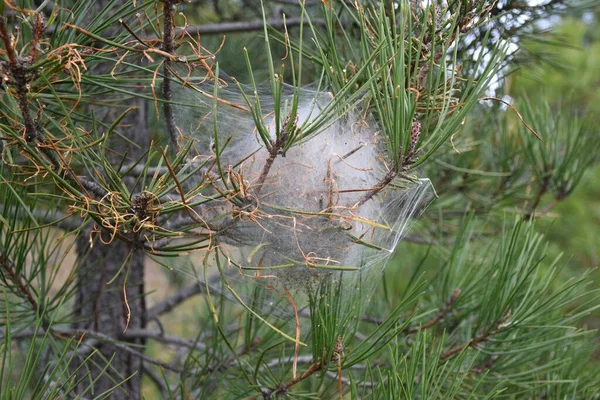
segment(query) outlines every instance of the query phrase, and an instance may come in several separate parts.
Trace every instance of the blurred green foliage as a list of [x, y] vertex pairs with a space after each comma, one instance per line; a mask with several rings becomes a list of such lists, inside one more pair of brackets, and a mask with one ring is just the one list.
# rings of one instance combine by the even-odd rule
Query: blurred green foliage
[[[544, 62], [521, 65], [519, 70], [508, 76], [503, 91], [517, 103], [522, 100], [534, 101], [544, 99], [555, 112], [573, 113], [583, 118], [593, 135], [600, 135], [600, 62], [600, 28], [595, 17], [589, 14], [584, 19], [568, 18], [557, 23], [547, 40], [525, 41], [524, 47], [531, 53], [539, 55]], [[571, 195], [555, 204], [552, 193], [544, 195], [540, 202], [540, 208], [549, 207], [549, 213], [537, 218], [537, 230], [545, 235], [549, 242], [545, 258], [548, 263], [562, 255], [561, 262], [565, 267], [560, 273], [564, 280], [580, 275], [583, 271], [590, 270], [594, 288], [600, 287], [600, 272], [598, 268], [600, 257], [600, 166], [596, 166], [585, 171], [580, 183]], [[386, 272], [388, 285], [405, 277], [405, 265], [417, 265], [428, 250], [423, 244], [402, 243], [394, 260]], [[430, 272], [437, 269], [444, 257], [435, 257], [441, 250], [434, 247], [428, 251], [435, 256], [429, 256], [423, 269]], [[596, 312], [586, 320], [591, 328], [600, 328], [600, 313]], [[497, 152], [498, 148], [494, 146], [492, 151]], [[428, 229], [421, 226], [416, 229]]]
[[[600, 31], [597, 17], [590, 13], [582, 19], [569, 18], [562, 21], [556, 26], [555, 33], [562, 43], [560, 47], [547, 44], [525, 42], [525, 47], [534, 49], [552, 60], [552, 64], [544, 63], [530, 65], [521, 69], [509, 79], [508, 94], [517, 99], [526, 95], [529, 99], [544, 96], [557, 110], [568, 104], [574, 114], [586, 110], [585, 117], [599, 136], [600, 116]], [[549, 257], [564, 252], [566, 262], [573, 271], [598, 267], [600, 256], [600, 168], [596, 167], [586, 173], [577, 191], [569, 198], [557, 205], [552, 211], [552, 215], [540, 220], [539, 229], [545, 231], [551, 242]], [[600, 272], [595, 272], [595, 284], [600, 286]]]
[[558, 107], [568, 104], [574, 111], [588, 110], [587, 116], [594, 122], [600, 122], [600, 76], [600, 29], [598, 25], [598, 17], [590, 13], [582, 19], [569, 18], [561, 21], [545, 41], [524, 41], [523, 46], [527, 52], [539, 54], [541, 58], [538, 62], [530, 62], [523, 66], [514, 74], [510, 78], [507, 85], [507, 93], [516, 98], [526, 95], [530, 98], [544, 96], [553, 106]]

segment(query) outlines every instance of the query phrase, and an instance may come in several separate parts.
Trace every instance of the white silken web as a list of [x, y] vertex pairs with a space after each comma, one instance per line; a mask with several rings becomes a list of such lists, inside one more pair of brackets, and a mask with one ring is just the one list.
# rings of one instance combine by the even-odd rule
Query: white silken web
[[[275, 142], [274, 103], [270, 84], [255, 88], [234, 83], [233, 79], [221, 76], [215, 94], [215, 81], [189, 82], [175, 93], [179, 104], [175, 110], [175, 121], [184, 141], [193, 141], [191, 154], [211, 165], [202, 171], [204, 183], [211, 182], [198, 193], [201, 198], [217, 197], [194, 210], [206, 224], [197, 231], [206, 231], [206, 225], [215, 233], [213, 244], [206, 252], [193, 253], [176, 261], [175, 269], [197, 276], [189, 270], [207, 264], [210, 276], [221, 275], [218, 293], [241, 303], [265, 320], [291, 335], [286, 324], [297, 319], [298, 311], [306, 308], [311, 295], [326, 288], [335, 288], [343, 306], [362, 307], [367, 304], [389, 258], [411, 224], [435, 197], [430, 180], [414, 176], [396, 178], [382, 189], [376, 190], [388, 172], [384, 138], [370, 114], [358, 104], [346, 108], [343, 113], [331, 113], [333, 94], [313, 88], [296, 89], [283, 85], [280, 104], [282, 119], [289, 115], [295, 92], [299, 99], [295, 126], [301, 138], [285, 152], [281, 151], [264, 174], [269, 152], [261, 140], [242, 91], [250, 98], [259, 100], [263, 122]], [[302, 137], [323, 114], [332, 114], [317, 133]], [[200, 177], [184, 182], [191, 187], [201, 181]]]

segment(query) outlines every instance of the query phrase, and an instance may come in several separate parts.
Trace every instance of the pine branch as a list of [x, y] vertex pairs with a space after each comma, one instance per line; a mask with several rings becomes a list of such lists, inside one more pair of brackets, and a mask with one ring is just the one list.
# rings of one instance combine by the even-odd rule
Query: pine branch
[[308, 369], [301, 375], [287, 382], [281, 384], [276, 388], [271, 389], [261, 388], [261, 392], [264, 399], [270, 399], [286, 393], [293, 386], [301, 382], [310, 377], [316, 373], [322, 371], [323, 365], [320, 360], [310, 365]]
[[4, 254], [0, 252], [0, 267], [5, 270], [13, 283], [17, 286], [20, 293], [25, 296], [25, 297], [30, 304], [33, 310], [41, 315], [44, 313], [39, 309], [39, 305], [32, 292], [29, 284], [28, 284], [22, 280], [22, 276], [16, 272], [16, 269], [12, 261]]
[[[191, 284], [180, 290], [175, 294], [156, 304], [147, 311], [147, 321], [155, 320], [160, 316], [169, 312], [185, 301], [198, 294], [205, 293], [206, 289], [206, 283], [198, 278], [196, 283]], [[211, 294], [218, 294], [237, 303], [237, 300], [233, 299], [220, 289], [213, 286], [223, 280], [220, 274], [216, 274], [208, 279], [208, 283]], [[238, 272], [232, 269], [230, 273], [236, 273]]]
[[473, 373], [480, 374], [485, 372], [491, 369], [500, 356], [498, 355], [492, 355], [489, 359], [482, 363], [472, 368], [471, 370]]
[[[10, 83], [15, 89], [15, 93], [25, 128], [25, 139], [27, 143], [35, 146], [51, 163], [51, 168], [58, 172], [61, 168], [61, 159], [56, 153], [56, 149], [47, 143], [40, 126], [32, 116], [28, 98], [29, 82], [31, 78], [32, 72], [30, 68], [36, 60], [34, 57], [38, 53], [32, 52], [28, 57], [22, 57], [18, 55], [16, 50], [13, 45], [11, 38], [6, 28], [4, 17], [0, 17], [0, 38], [4, 42], [4, 46], [8, 57], [7, 69], [10, 73], [11, 78]], [[69, 168], [65, 168], [63, 172], [66, 179], [78, 185], [100, 197], [104, 196], [107, 192], [96, 183], [83, 178], [77, 177]], [[45, 29], [44, 20], [40, 18], [36, 19], [35, 35], [33, 43], [31, 43], [32, 49], [38, 47], [41, 34]]]
[[409, 329], [408, 328], [404, 331], [405, 335], [411, 335], [430, 328], [436, 325], [445, 320], [448, 316], [453, 305], [458, 299], [461, 293], [461, 289], [455, 289], [449, 298], [444, 305], [440, 308], [435, 317], [425, 323], [413, 328]]
[[442, 361], [455, 355], [459, 353], [468, 348], [472, 348], [479, 344], [490, 340], [492, 335], [493, 336], [505, 327], [507, 322], [510, 317], [510, 312], [506, 312], [506, 313], [487, 329], [482, 333], [473, 337], [469, 342], [454, 347], [448, 351], [442, 354], [439, 359]]
[[547, 192], [549, 188], [550, 180], [550, 176], [546, 174], [542, 180], [536, 196], [528, 212], [523, 216], [523, 221], [527, 221], [531, 220], [534, 216], [536, 210], [540, 203], [542, 198]]
[[411, 129], [411, 134], [408, 148], [405, 155], [399, 154], [398, 157], [401, 157], [401, 161], [400, 168], [394, 167], [390, 169], [380, 183], [369, 191], [361, 198], [357, 204], [357, 206], [363, 205], [391, 183], [397, 176], [406, 177], [404, 175], [417, 160], [418, 151], [417, 146], [421, 133], [421, 124], [418, 120], [414, 120]]
[[182, 303], [188, 299], [196, 295], [204, 292], [204, 287], [199, 281], [198, 283], [194, 283], [180, 290], [175, 294], [169, 297], [157, 304], [152, 307], [147, 311], [148, 319], [149, 321], [155, 319], [160, 316], [169, 312]]
[[29, 68], [33, 60], [31, 57], [20, 57], [17, 53], [14, 47], [10, 36], [6, 28], [5, 22], [5, 16], [0, 17], [0, 37], [4, 43], [8, 59], [7, 68], [10, 73], [12, 79], [10, 83], [15, 88], [15, 92], [25, 128], [25, 138], [28, 143], [33, 144], [39, 144], [38, 148], [49, 160], [55, 170], [59, 170], [60, 164], [54, 152], [47, 147], [44, 141], [44, 137], [39, 126], [32, 117], [27, 96], [28, 90], [28, 84], [30, 73]]
[[358, 208], [364, 204], [375, 196], [388, 185], [392, 182], [397, 175], [397, 171], [394, 169], [390, 169], [382, 180], [375, 187], [370, 190], [361, 198], [357, 204]]
[[[171, 77], [171, 73], [172, 57], [164, 57], [163, 63], [163, 75], [162, 92], [164, 100], [163, 107], [169, 140], [172, 151], [176, 154], [179, 150], [179, 145], [177, 139], [177, 131], [171, 102], [172, 98]], [[175, 48], [174, 41], [174, 17], [175, 5], [180, 3], [182, 0], [165, 0], [163, 18], [164, 23], [163, 32], [163, 50], [169, 55], [174, 55]]]
[[277, 139], [271, 142], [268, 148], [269, 156], [266, 160], [260, 175], [257, 181], [256, 188], [256, 195], [258, 196], [262, 189], [267, 177], [274, 162], [277, 157], [281, 152], [281, 151], [286, 144], [287, 138], [287, 134], [284, 132], [282, 132]]
[[[301, 364], [304, 363], [311, 363], [313, 359], [312, 355], [308, 355], [306, 356], [300, 356], [296, 359], [289, 359], [281, 361], [281, 358], [276, 358], [265, 363], [263, 367], [269, 368], [273, 368], [279, 366], [283, 363], [287, 363], [290, 364], [294, 361]], [[336, 379], [340, 381], [345, 385], [349, 386], [352, 385], [352, 381], [350, 379], [338, 376], [337, 372], [330, 371], [326, 371], [326, 375], [332, 379]], [[368, 382], [366, 381], [359, 384], [359, 386], [364, 387], [372, 388], [377, 385], [372, 382]], [[351, 369], [363, 369], [367, 367], [364, 365], [354, 365]], [[376, 365], [370, 365], [370, 368], [374, 368]], [[263, 390], [263, 396], [266, 391]]]
[[116, 342], [117, 339], [103, 333], [85, 329], [50, 329], [56, 335], [62, 336], [66, 335], [73, 336], [79, 336], [80, 340], [84, 337], [90, 337], [99, 340], [99, 342], [90, 343], [85, 341], [85, 340], [81, 342], [80, 346], [85, 346], [89, 348], [98, 347], [103, 342], [109, 343], [117, 348], [145, 361], [177, 373], [182, 373], [182, 370], [174, 366], [148, 356], [137, 350], [136, 350], [129, 346]]

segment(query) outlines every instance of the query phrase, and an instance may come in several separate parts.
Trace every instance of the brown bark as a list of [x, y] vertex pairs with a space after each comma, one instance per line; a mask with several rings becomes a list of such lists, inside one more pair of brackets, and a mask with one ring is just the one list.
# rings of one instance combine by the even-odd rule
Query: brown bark
[[[97, 232], [89, 236], [94, 226], [89, 226], [81, 231], [77, 239], [77, 275], [78, 279], [77, 294], [74, 312], [76, 320], [74, 324], [75, 328], [92, 330], [116, 338], [120, 337], [126, 328], [136, 330], [146, 328], [146, 307], [144, 293], [144, 253], [139, 249], [134, 249], [130, 243], [115, 238], [111, 243], [105, 244], [100, 241]], [[98, 395], [118, 386], [109, 398], [113, 400], [126, 399], [141, 399], [141, 387], [143, 360], [130, 353], [121, 351], [109, 343], [103, 342], [97, 347], [98, 351], [87, 364], [87, 368], [81, 368], [77, 375], [81, 379], [81, 389], [89, 385], [91, 380], [97, 379], [93, 385], [93, 395]], [[148, 149], [150, 141], [148, 130], [147, 111], [148, 106], [144, 100], [137, 99], [126, 105], [137, 107], [126, 115], [118, 127], [118, 131], [140, 147], [135, 147], [117, 136], [109, 139], [109, 145], [114, 151], [116, 163], [120, 162], [120, 156], [127, 155], [127, 163], [135, 162]], [[123, 108], [112, 109], [97, 106], [92, 108], [96, 116], [102, 116], [105, 123], [110, 124], [123, 112]], [[128, 344], [140, 353], [144, 351], [145, 339], [141, 338], [128, 339]], [[107, 64], [87, 73], [108, 73], [115, 65]], [[99, 11], [108, 4], [110, 0], [97, 0], [96, 6]], [[136, 190], [133, 180], [126, 183], [134, 194]], [[121, 7], [127, 0], [119, 0], [113, 7]], [[110, 365], [105, 372], [101, 373], [109, 360]], [[84, 360], [74, 360], [74, 365], [80, 364]], [[106, 232], [102, 232], [104, 240], [109, 236]], [[122, 102], [115, 103], [122, 107]]]
[[[91, 249], [88, 235], [89, 229], [85, 229], [79, 236], [77, 241], [78, 265], [77, 275], [79, 280], [77, 302], [75, 313], [76, 322], [75, 327], [79, 329], [89, 329], [116, 338], [122, 334], [127, 324], [128, 313], [130, 313], [129, 329], [142, 329], [146, 327], [145, 315], [144, 280], [144, 257], [143, 252], [136, 250], [115, 281], [107, 286], [107, 282], [117, 275], [131, 249], [129, 244], [116, 240], [107, 246], [96, 239]], [[141, 399], [141, 382], [142, 360], [129, 353], [119, 351], [109, 343], [103, 343], [97, 347], [99, 352], [88, 364], [89, 371], [81, 370], [79, 376], [90, 374], [82, 383], [82, 387], [87, 385], [90, 379], [95, 379], [106, 364], [106, 360], [111, 360], [107, 372], [98, 379], [94, 385], [94, 394], [99, 394], [112, 388], [117, 384], [127, 379], [112, 395], [110, 399]], [[130, 340], [131, 344], [137, 350], [143, 353], [145, 341], [139, 338]], [[126, 286], [127, 300], [126, 302], [123, 289], [126, 274], [127, 278]], [[73, 360], [78, 364], [82, 360]]]
[[[91, 234], [92, 225], [82, 230], [77, 239], [77, 262], [78, 292], [75, 313], [77, 320], [73, 327], [80, 329], [90, 329], [117, 338], [124, 332], [126, 325], [130, 329], [144, 329], [146, 325], [146, 307], [144, 295], [144, 254], [142, 250], [133, 248], [131, 244], [116, 238], [109, 245], [99, 241], [98, 232]], [[99, 353], [93, 360], [98, 364], [90, 370], [90, 378], [94, 379], [106, 364], [106, 360], [111, 360], [108, 372], [99, 378], [94, 385], [95, 394], [101, 393], [112, 388], [117, 384], [127, 379], [112, 395], [110, 399], [141, 399], [141, 375], [143, 360], [130, 354], [119, 351], [109, 344], [103, 343], [98, 347]], [[145, 109], [146, 105], [140, 102], [138, 109], [130, 113], [123, 121], [124, 128], [120, 131], [142, 147], [127, 149], [134, 159], [149, 144]], [[145, 340], [139, 338], [130, 340], [132, 346], [143, 353]], [[135, 193], [132, 182], [126, 182]], [[103, 232], [104, 241], [108, 236], [107, 232]], [[80, 376], [89, 372], [81, 370]], [[90, 382], [82, 381], [83, 386]], [[130, 319], [127, 325], [128, 314]]]

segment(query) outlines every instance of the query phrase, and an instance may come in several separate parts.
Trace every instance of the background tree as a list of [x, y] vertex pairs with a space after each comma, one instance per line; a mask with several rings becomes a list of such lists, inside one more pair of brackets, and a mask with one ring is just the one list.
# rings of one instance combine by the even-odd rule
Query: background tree
[[[293, 396], [399, 398], [476, 397], [597, 397], [599, 376], [590, 357], [596, 347], [594, 332], [584, 330], [585, 320], [600, 304], [583, 277], [564, 280], [560, 259], [548, 258], [546, 244], [532, 222], [571, 195], [597, 159], [600, 139], [585, 100], [565, 104], [539, 94], [520, 97], [503, 80], [512, 68], [544, 54], [544, 48], [532, 42], [546, 18], [566, 10], [559, 0], [535, 6], [523, 2], [431, 3], [408, 2], [314, 3], [197, 2], [188, 6], [168, 0], [161, 2], [4, 2], [0, 31], [2, 43], [2, 165], [0, 269], [3, 291], [1, 396], [8, 398], [129, 398], [154, 397], [229, 398]], [[257, 31], [225, 40], [208, 34]], [[382, 268], [400, 239], [401, 243], [387, 271]], [[524, 53], [514, 51], [527, 37]], [[144, 281], [158, 289], [152, 294]]]

